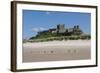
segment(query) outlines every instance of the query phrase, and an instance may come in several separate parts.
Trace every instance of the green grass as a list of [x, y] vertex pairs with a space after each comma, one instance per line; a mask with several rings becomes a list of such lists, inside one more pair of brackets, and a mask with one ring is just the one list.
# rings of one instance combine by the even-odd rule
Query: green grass
[[55, 36], [49, 35], [40, 35], [42, 36], [35, 37], [28, 40], [28, 42], [42, 42], [47, 41], [60, 40], [58, 41], [65, 40], [75, 40], [82, 39], [80, 40], [90, 39], [91, 38], [90, 35], [80, 35], [76, 36], [78, 35], [66, 36], [61, 36], [53, 35]]

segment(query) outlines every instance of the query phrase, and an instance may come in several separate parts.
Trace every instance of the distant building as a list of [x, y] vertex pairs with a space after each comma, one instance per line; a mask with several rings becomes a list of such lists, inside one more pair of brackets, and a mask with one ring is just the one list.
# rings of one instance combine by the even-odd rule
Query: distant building
[[65, 25], [63, 24], [58, 24], [56, 28], [54, 28], [47, 30], [38, 32], [38, 35], [50, 33], [53, 34], [55, 33], [59, 35], [59, 34], [68, 36], [73, 35], [79, 35], [83, 33], [79, 26], [80, 25], [77, 25], [72, 28], [65, 28]]

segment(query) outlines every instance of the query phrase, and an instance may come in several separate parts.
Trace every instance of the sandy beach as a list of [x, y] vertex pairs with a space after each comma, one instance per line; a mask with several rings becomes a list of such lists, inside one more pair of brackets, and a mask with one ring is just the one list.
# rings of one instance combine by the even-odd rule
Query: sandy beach
[[91, 57], [91, 41], [89, 40], [69, 40], [65, 41], [65, 40], [63, 41], [55, 41], [41, 42], [25, 43], [23, 43], [23, 62], [34, 62], [49, 61], [54, 61], [69, 60], [79, 60], [90, 59]]

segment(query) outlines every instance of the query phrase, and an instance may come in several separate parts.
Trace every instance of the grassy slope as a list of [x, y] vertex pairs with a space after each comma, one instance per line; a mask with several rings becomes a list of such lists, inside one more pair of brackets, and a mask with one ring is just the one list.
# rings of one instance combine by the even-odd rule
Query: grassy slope
[[31, 42], [41, 42], [39, 41], [43, 42], [41, 41], [47, 41], [60, 40], [71, 40], [84, 39], [82, 40], [86, 39], [90, 39], [91, 38], [90, 35], [75, 35], [67, 36], [54, 34], [49, 33], [45, 33], [47, 34], [37, 35], [36, 37], [32, 37], [28, 40]]

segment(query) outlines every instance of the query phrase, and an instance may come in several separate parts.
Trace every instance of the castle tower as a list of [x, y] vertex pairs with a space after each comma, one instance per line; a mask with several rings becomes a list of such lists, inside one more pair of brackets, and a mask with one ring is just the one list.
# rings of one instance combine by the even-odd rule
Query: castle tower
[[64, 24], [60, 24], [58, 25], [57, 26], [57, 32], [59, 33], [63, 33], [67, 30], [65, 30], [65, 25]]

